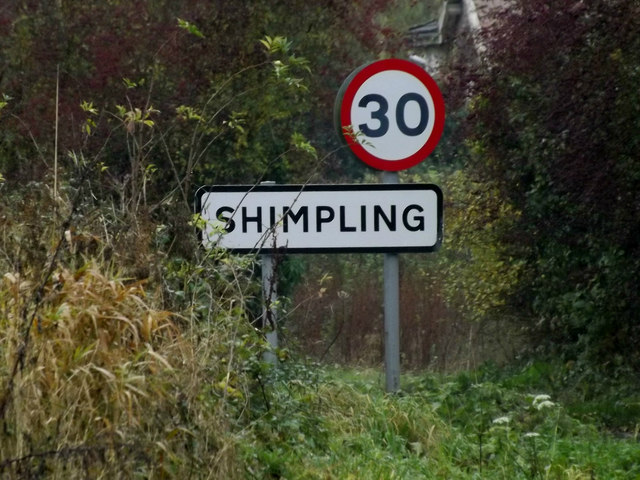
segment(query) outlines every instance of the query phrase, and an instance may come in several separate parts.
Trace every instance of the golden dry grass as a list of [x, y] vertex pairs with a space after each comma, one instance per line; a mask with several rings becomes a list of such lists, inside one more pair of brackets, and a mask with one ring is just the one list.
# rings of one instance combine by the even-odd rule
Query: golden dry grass
[[[224, 377], [225, 372], [211, 365], [212, 351], [223, 338], [199, 340], [194, 325], [154, 306], [154, 298], [148, 298], [143, 281], [128, 281], [95, 262], [88, 262], [79, 270], [56, 269], [48, 282], [29, 332], [29, 342], [24, 361], [17, 370], [12, 389], [1, 393], [10, 396], [0, 435], [0, 471], [9, 477], [56, 478], [114, 478], [122, 476], [165, 477], [189, 470], [234, 478], [234, 441], [227, 437], [223, 402], [204, 396], [209, 378], [212, 383]], [[5, 273], [0, 288], [0, 348], [3, 356], [2, 389], [6, 386], [23, 341], [22, 327], [32, 312], [35, 282], [16, 273]]]

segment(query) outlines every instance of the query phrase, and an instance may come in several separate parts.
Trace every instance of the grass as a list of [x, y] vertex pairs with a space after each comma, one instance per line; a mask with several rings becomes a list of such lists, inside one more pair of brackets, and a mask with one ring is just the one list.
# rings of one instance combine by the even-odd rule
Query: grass
[[[244, 451], [249, 478], [330, 479], [477, 479], [640, 479], [640, 445], [637, 434], [622, 436], [611, 433], [596, 419], [588, 419], [532, 385], [523, 384], [513, 385], [514, 374], [496, 380], [496, 372], [465, 373], [449, 376], [426, 374], [406, 376], [402, 392], [392, 395], [383, 394], [381, 373], [369, 370], [348, 370], [336, 368], [315, 372], [315, 382], [301, 382], [295, 391], [287, 389], [291, 373], [281, 374], [272, 393], [279, 397], [271, 416], [263, 417], [260, 429], [270, 425], [271, 436], [256, 436]], [[626, 418], [631, 424], [638, 418]]]
[[[275, 368], [261, 361], [261, 340], [234, 301], [214, 303], [211, 297], [196, 299], [205, 292], [195, 281], [203, 276], [202, 270], [176, 272], [190, 290], [192, 310], [201, 317], [199, 321], [157, 309], [143, 282], [128, 280], [89, 261], [76, 270], [55, 269], [31, 329], [31, 343], [12, 390], [0, 437], [0, 472], [4, 478], [159, 478], [352, 479], [563, 479], [640, 479], [640, 453], [637, 385], [622, 377], [609, 382], [595, 372], [579, 372], [576, 368], [538, 362], [519, 368], [486, 367], [478, 371], [444, 375], [421, 373], [404, 375], [400, 393], [384, 394], [384, 377], [378, 370], [326, 367], [292, 358], [280, 351], [281, 363]], [[25, 317], [25, 297], [34, 285], [14, 274], [4, 275], [0, 295], [3, 317], [0, 347], [6, 361], [0, 373], [5, 380], [20, 344], [19, 329]], [[206, 309], [193, 308], [199, 304], [212, 306]]]

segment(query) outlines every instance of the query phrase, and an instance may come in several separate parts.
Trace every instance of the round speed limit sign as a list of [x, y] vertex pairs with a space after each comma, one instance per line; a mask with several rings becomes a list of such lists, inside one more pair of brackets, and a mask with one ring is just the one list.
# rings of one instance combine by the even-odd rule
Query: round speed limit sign
[[345, 142], [356, 156], [370, 166], [379, 170], [396, 171], [410, 168], [424, 160], [433, 150], [439, 141], [444, 127], [445, 110], [442, 95], [436, 83], [428, 73], [414, 63], [399, 59], [387, 59], [374, 62], [356, 69], [344, 82], [337, 97], [334, 115], [340, 138]]

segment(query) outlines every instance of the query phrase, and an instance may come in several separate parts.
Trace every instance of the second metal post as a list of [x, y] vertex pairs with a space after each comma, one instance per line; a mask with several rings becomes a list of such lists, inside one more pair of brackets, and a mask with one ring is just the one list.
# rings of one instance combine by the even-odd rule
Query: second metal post
[[[400, 377], [400, 337], [399, 314], [399, 261], [398, 254], [394, 253], [387, 253], [384, 257], [384, 271], [383, 275], [384, 287], [384, 337], [385, 375], [386, 379], [385, 384], [385, 388], [387, 392], [395, 392], [399, 389]], [[398, 184], [398, 172], [383, 172], [383, 183], [390, 184]]]

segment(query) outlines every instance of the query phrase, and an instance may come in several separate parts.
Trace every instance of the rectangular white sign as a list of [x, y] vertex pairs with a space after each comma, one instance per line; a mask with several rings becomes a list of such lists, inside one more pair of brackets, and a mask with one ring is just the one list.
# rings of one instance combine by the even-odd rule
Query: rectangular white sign
[[342, 185], [274, 185], [202, 187], [196, 194], [196, 208], [206, 222], [201, 236], [204, 247], [220, 246], [239, 253], [287, 251], [291, 253], [320, 252], [414, 252], [433, 251], [440, 246], [442, 239], [442, 192], [437, 186], [428, 184], [364, 184]]

